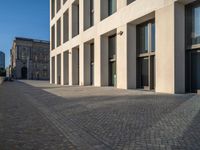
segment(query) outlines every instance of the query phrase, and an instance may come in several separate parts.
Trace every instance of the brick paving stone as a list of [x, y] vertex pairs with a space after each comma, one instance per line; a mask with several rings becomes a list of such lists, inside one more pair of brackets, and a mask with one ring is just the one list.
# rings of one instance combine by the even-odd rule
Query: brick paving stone
[[178, 95], [162, 94], [158, 94], [151, 92], [132, 90], [123, 90], [107, 87], [100, 88], [92, 87], [75, 87], [51, 85], [44, 81], [16, 81], [12, 83], [4, 83], [0, 88], [0, 150], [14, 150], [12, 149], [27, 150], [31, 149], [36, 150], [50, 149], [61, 150], [63, 149], [94, 150], [177, 150], [175, 149], [188, 150], [192, 149], [196, 150], [200, 149], [200, 96], [193, 94]]

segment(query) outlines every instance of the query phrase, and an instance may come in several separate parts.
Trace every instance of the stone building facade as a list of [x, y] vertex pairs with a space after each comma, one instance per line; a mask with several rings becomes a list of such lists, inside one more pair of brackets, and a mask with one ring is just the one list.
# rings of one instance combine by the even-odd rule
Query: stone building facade
[[163, 93], [174, 93], [197, 92], [200, 90], [200, 0], [50, 0], [51, 7], [50, 16], [51, 14], [50, 26], [51, 36], [50, 69], [50, 82], [54, 84], [69, 85], [77, 85], [86, 86], [90, 85], [97, 86], [112, 86], [124, 89], [139, 89], [152, 90]]
[[16, 79], [20, 79], [39, 80], [49, 80], [49, 69], [50, 71], [49, 62], [50, 45], [48, 41], [39, 40], [24, 38], [16, 37], [14, 41], [13, 42], [12, 48], [10, 52], [11, 56], [11, 64], [12, 76]]

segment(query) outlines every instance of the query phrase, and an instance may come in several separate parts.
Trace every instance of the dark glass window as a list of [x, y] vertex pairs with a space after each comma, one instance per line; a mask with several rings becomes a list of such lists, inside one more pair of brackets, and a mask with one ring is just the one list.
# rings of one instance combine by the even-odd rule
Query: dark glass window
[[90, 26], [93, 26], [94, 24], [94, 0], [90, 0]]
[[57, 13], [61, 8], [61, 0], [57, 0]]
[[57, 22], [57, 47], [61, 45], [61, 20], [60, 18]]
[[66, 4], [64, 3], [68, 0], [63, 0], [63, 4]]
[[148, 58], [144, 57], [146, 58], [142, 58], [140, 59], [141, 63], [141, 67], [140, 65], [141, 69], [141, 86], [145, 87], [143, 86], [149, 86], [149, 71], [148, 62], [149, 64], [148, 60], [149, 62]]
[[90, 53], [91, 57], [91, 63], [94, 63], [94, 43], [90, 44], [91, 55]]
[[116, 6], [116, 0], [108, 0], [108, 16], [111, 15], [116, 12], [116, 8], [117, 4]]
[[51, 18], [53, 19], [55, 15], [55, 0], [52, 0], [51, 3]]
[[138, 49], [140, 53], [147, 53], [148, 51], [148, 25], [147, 23], [142, 25], [141, 25], [137, 27], [137, 49]]
[[109, 59], [115, 59], [116, 51], [116, 35], [112, 35], [114, 36], [110, 36], [109, 39]]
[[52, 28], [51, 26], [51, 49], [52, 51], [55, 47], [55, 24]]
[[155, 31], [156, 33], [155, 28], [155, 22], [151, 24], [151, 50], [154, 51], [155, 51]]
[[135, 1], [136, 0], [127, 0], [127, 4], [129, 5], [131, 3]]
[[64, 43], [68, 41], [69, 39], [69, 17], [68, 10], [64, 13], [63, 18], [63, 41]]
[[192, 9], [192, 14], [193, 16], [192, 19], [193, 17], [192, 22], [192, 44], [200, 44], [200, 6], [198, 7], [196, 7]]

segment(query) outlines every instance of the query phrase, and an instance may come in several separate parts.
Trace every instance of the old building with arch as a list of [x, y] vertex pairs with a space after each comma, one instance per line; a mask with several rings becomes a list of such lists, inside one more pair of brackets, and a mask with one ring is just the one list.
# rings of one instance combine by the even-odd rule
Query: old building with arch
[[48, 41], [31, 39], [25, 38], [16, 37], [13, 43], [11, 51], [11, 60], [12, 76], [17, 79], [21, 79], [38, 80], [49, 80], [49, 69], [50, 71], [49, 62], [49, 43]]

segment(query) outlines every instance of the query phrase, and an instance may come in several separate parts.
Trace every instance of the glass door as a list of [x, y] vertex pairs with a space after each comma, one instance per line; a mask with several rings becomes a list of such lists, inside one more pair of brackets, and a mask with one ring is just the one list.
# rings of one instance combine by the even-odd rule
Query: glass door
[[149, 86], [149, 81], [148, 76], [149, 78], [149, 72], [148, 74], [149, 70], [148, 63], [148, 58], [141, 58], [141, 86], [144, 87], [144, 88]]
[[197, 92], [198, 89], [200, 89], [200, 54], [199, 52], [195, 52], [191, 54], [191, 62], [192, 60], [191, 67], [191, 74], [192, 72], [191, 77], [192, 87], [192, 91]]
[[116, 86], [117, 81], [116, 68], [116, 61], [112, 61], [114, 62], [110, 62], [109, 67], [109, 83], [110, 81], [109, 85], [112, 86]]
[[90, 84], [93, 85], [94, 85], [94, 43], [90, 44]]
[[200, 50], [196, 51], [193, 51], [189, 52], [188, 65], [187, 64], [188, 70], [189, 84], [187, 84], [188, 87], [186, 88], [190, 91], [188, 92], [192, 92], [196, 93], [198, 89], [199, 91], [200, 89]]
[[155, 21], [153, 20], [151, 20], [144, 23], [137, 25], [137, 48], [137, 88], [141, 88], [146, 90], [150, 90], [155, 89], [155, 48], [156, 50], [155, 43]]

